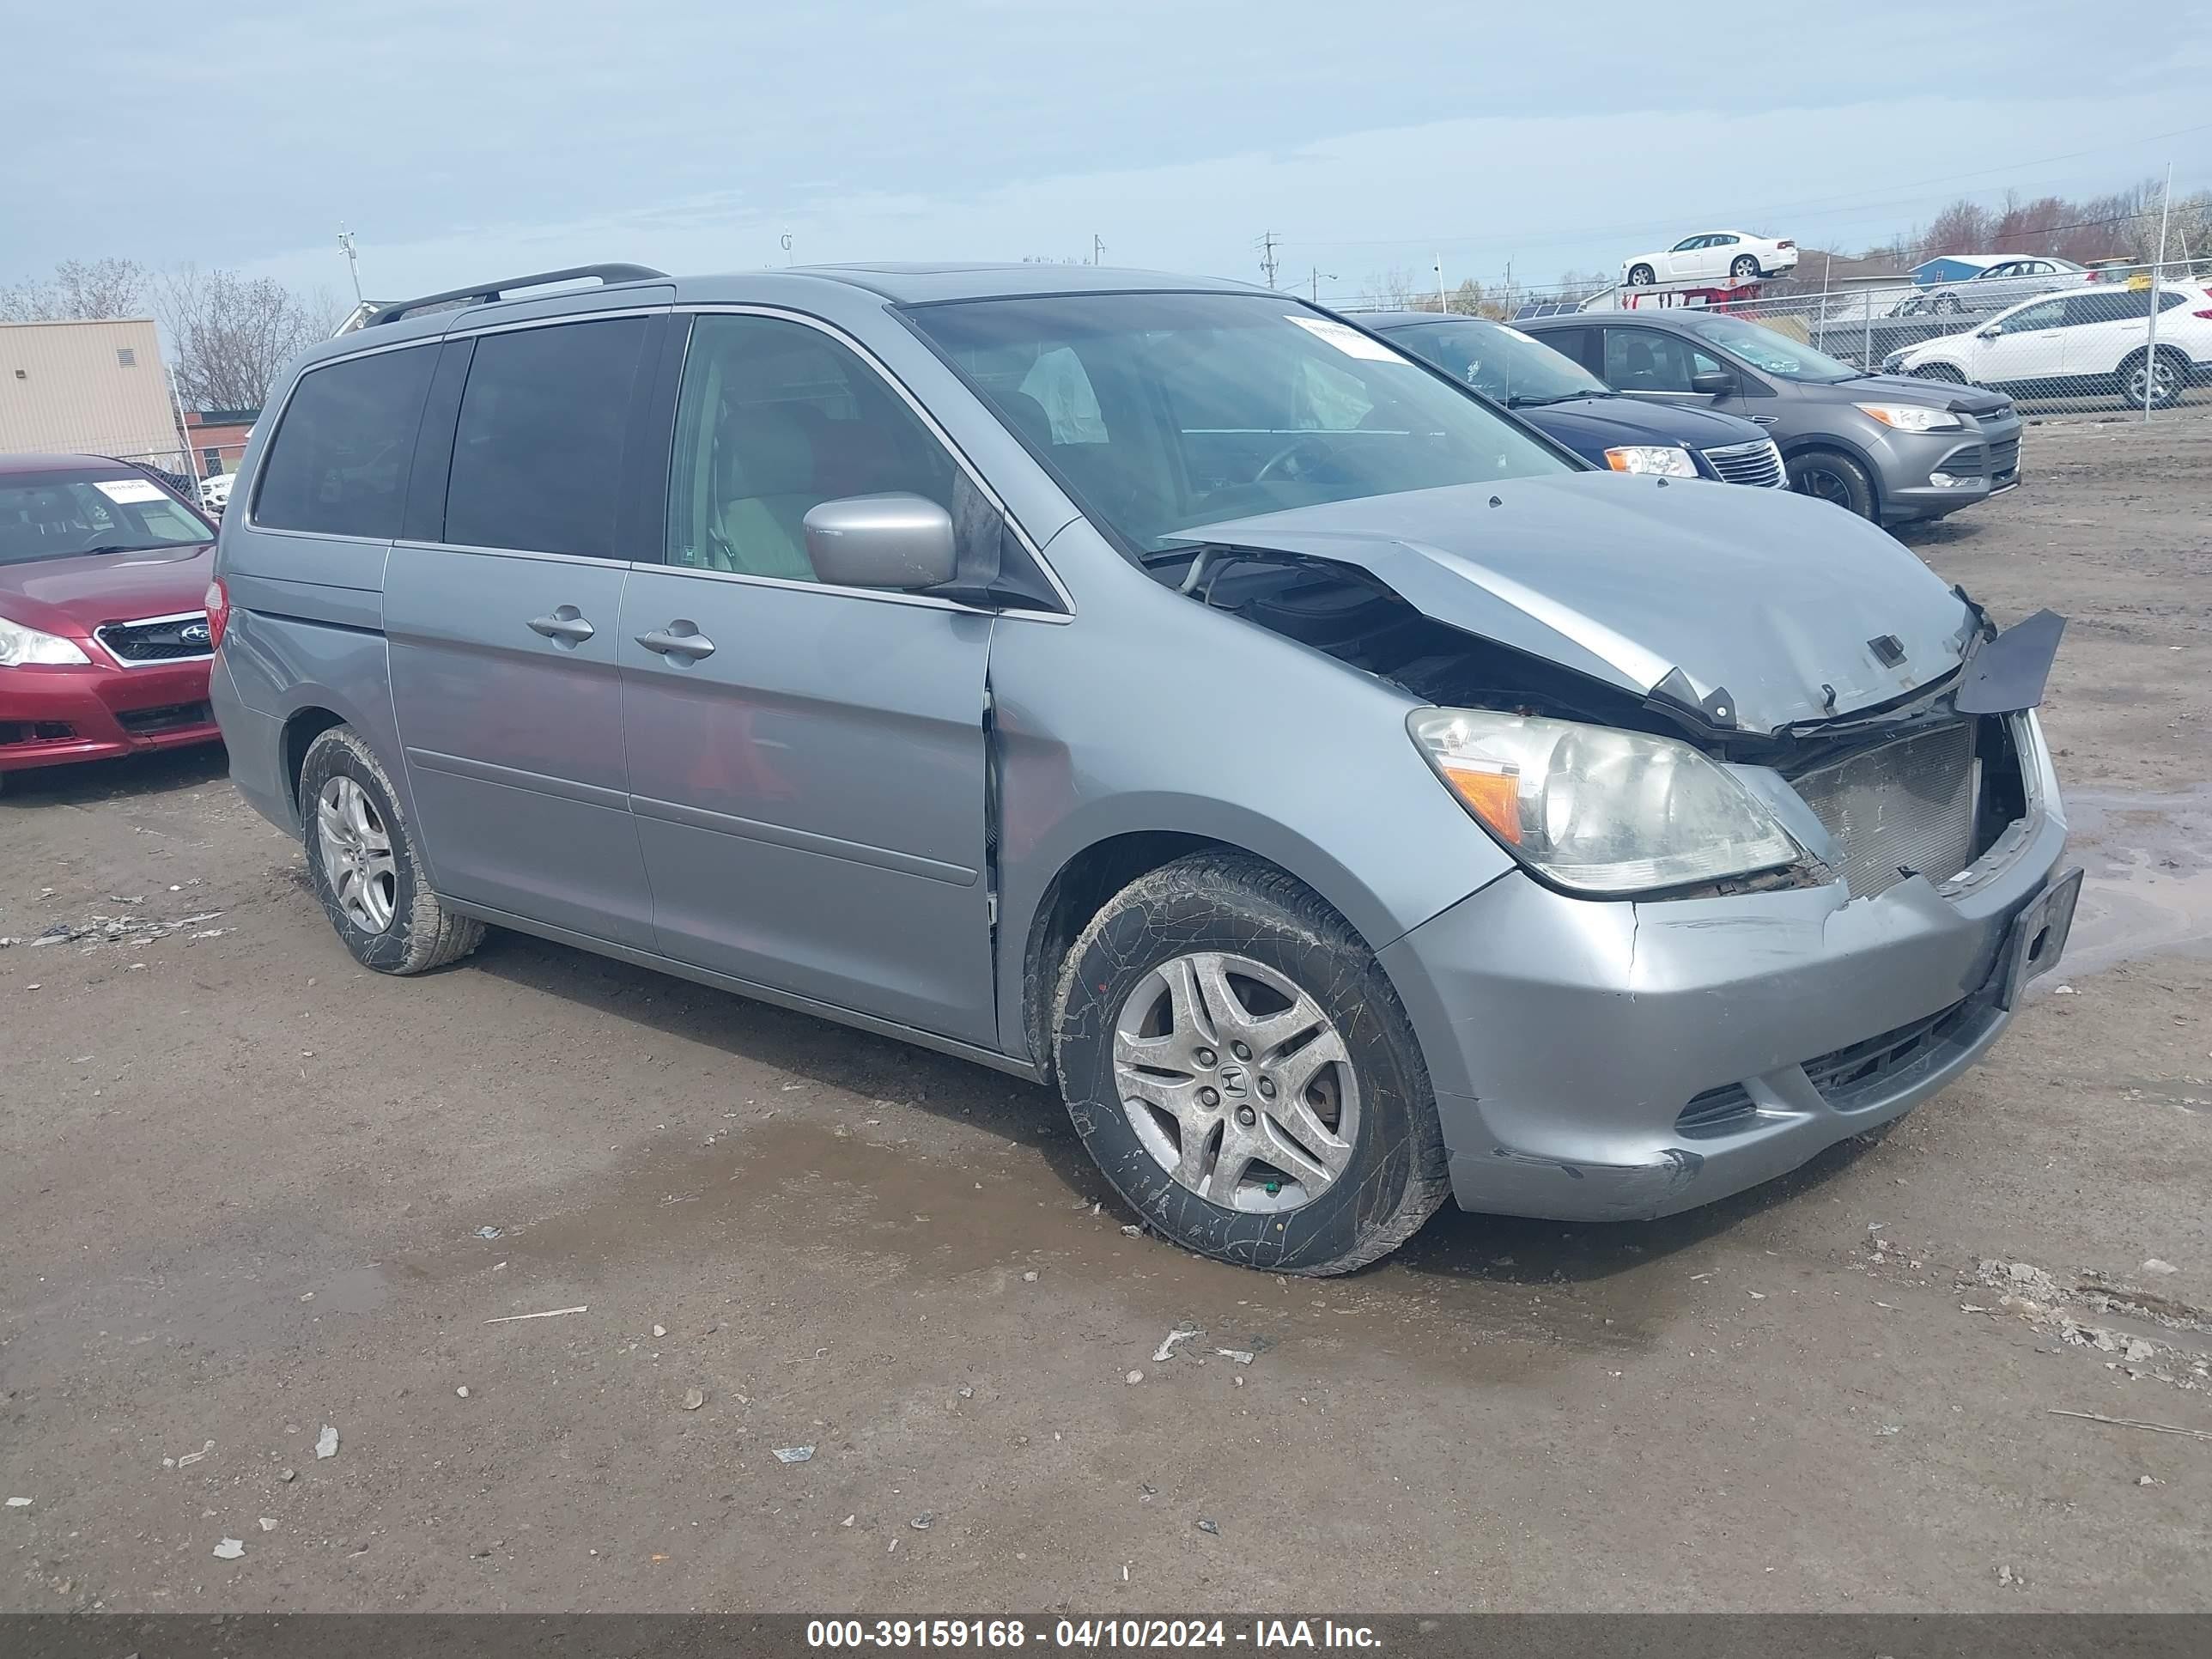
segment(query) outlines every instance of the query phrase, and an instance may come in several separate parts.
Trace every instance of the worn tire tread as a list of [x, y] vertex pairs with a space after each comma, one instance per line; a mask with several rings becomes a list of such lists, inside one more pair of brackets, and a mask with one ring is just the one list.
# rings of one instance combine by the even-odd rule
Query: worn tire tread
[[[309, 779], [317, 774], [319, 761], [337, 749], [376, 783], [383, 797], [395, 845], [406, 860], [411, 873], [412, 894], [405, 921], [406, 950], [392, 963], [365, 963], [377, 971], [401, 977], [418, 975], [459, 961], [478, 948], [486, 935], [483, 922], [451, 912], [438, 898], [425, 878], [405, 811], [388, 775], [369, 744], [350, 726], [339, 724], [317, 735], [302, 760], [300, 790], [303, 842], [312, 865], [314, 858], [315, 818]], [[349, 938], [328, 897], [323, 900], [343, 938]]]

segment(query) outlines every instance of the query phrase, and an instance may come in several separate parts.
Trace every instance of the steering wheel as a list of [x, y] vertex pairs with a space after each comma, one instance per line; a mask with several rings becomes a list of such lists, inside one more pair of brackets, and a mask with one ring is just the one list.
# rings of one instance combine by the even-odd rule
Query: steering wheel
[[1285, 445], [1269, 458], [1255, 476], [1253, 483], [1269, 483], [1279, 477], [1286, 481], [1297, 481], [1298, 476], [1289, 470], [1289, 464], [1293, 458], [1316, 447], [1325, 447], [1325, 436], [1318, 432], [1302, 435]]

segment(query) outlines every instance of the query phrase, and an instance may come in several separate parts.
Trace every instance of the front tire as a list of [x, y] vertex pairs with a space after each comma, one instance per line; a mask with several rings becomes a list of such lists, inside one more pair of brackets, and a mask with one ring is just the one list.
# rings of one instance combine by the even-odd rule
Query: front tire
[[1627, 275], [1627, 285], [1632, 287], [1651, 286], [1655, 282], [1655, 271], [1649, 264], [1638, 264], [1631, 268]]
[[1791, 457], [1786, 465], [1790, 486], [1798, 492], [1840, 506], [1864, 519], [1876, 520], [1876, 506], [1874, 485], [1866, 471], [1853, 459], [1837, 451], [1815, 449]]
[[347, 950], [364, 966], [393, 975], [415, 975], [456, 961], [476, 949], [483, 938], [483, 924], [448, 912], [428, 887], [392, 783], [368, 744], [349, 726], [323, 731], [312, 743], [304, 759], [298, 793], [307, 866], [317, 896]]
[[1075, 1131], [1110, 1182], [1154, 1229], [1189, 1250], [1240, 1265], [1312, 1276], [1346, 1273], [1386, 1255], [1419, 1228], [1448, 1196], [1446, 1159], [1432, 1091], [1416, 1037], [1387, 975], [1349, 925], [1309, 890], [1275, 868], [1242, 854], [1196, 854], [1137, 879], [1111, 900], [1072, 945], [1059, 976], [1054, 1023], [1055, 1065]]
[[1937, 362], [1924, 365], [1909, 371], [1913, 378], [1952, 384], [1965, 385], [1967, 379], [1960, 369], [1950, 364]]

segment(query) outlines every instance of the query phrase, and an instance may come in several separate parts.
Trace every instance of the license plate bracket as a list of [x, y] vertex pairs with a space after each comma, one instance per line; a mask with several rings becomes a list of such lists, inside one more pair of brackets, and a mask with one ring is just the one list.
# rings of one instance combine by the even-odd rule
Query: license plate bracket
[[2085, 872], [2078, 866], [2059, 876], [2014, 919], [2004, 948], [2000, 1006], [2009, 1011], [2016, 1006], [2027, 982], [2057, 964], [2067, 941]]

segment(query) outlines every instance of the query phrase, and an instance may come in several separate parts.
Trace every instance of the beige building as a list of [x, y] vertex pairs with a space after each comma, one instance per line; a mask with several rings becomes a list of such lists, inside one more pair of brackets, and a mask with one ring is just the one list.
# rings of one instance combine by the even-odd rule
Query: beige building
[[81, 320], [0, 324], [0, 452], [85, 452], [146, 460], [173, 468], [181, 452], [174, 409], [155, 324], [151, 319]]

